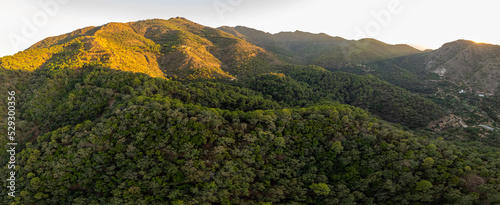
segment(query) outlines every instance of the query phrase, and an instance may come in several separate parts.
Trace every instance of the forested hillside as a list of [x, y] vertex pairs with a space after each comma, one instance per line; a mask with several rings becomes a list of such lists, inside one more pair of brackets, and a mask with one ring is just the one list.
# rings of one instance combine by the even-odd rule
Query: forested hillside
[[[497, 152], [475, 146], [416, 135], [400, 130], [358, 108], [337, 103], [286, 109], [290, 105], [269, 98], [259, 92], [216, 82], [177, 82], [104, 68], [86, 68], [78, 69], [36, 70], [21, 87], [26, 86], [20, 97], [23, 129], [22, 141], [26, 143], [19, 154], [20, 195], [18, 203], [59, 204], [125, 203], [136, 204], [187, 204], [210, 203], [238, 204], [249, 203], [306, 203], [310, 204], [363, 203], [462, 203], [499, 202]], [[229, 98], [220, 98], [221, 91]], [[3, 197], [4, 202], [12, 201]]]
[[287, 67], [282, 70], [287, 74], [266, 74], [257, 76], [244, 83], [250, 88], [271, 96], [276, 100], [283, 104], [290, 106], [299, 106], [310, 105], [320, 102], [329, 102], [333, 101], [364, 108], [388, 121], [397, 123], [414, 128], [424, 127], [432, 121], [444, 115], [444, 110], [431, 101], [385, 82], [371, 75], [365, 76], [358, 76], [341, 72], [329, 72], [321, 68], [315, 67], [302, 67]]

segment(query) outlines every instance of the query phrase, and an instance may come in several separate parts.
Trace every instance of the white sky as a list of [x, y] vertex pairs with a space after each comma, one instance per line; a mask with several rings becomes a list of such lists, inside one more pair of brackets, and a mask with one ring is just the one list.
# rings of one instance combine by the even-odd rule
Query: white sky
[[[348, 39], [358, 39], [364, 37], [374, 38], [392, 44], [404, 43], [420, 47], [436, 49], [445, 43], [459, 39], [466, 39], [484, 43], [500, 44], [500, 29], [497, 22], [500, 18], [500, 1], [488, 0], [460, 1], [454, 0], [310, 0], [188, 0], [181, 1], [161, 0], [0, 0], [0, 56], [11, 55], [26, 48], [47, 37], [66, 33], [88, 26], [98, 26], [110, 22], [127, 22], [155, 18], [167, 19], [172, 17], [181, 16], [198, 23], [212, 27], [241, 25], [273, 33], [298, 30], [316, 33], [326, 33], [332, 36], [338, 36]], [[43, 9], [43, 3], [53, 3], [47, 9]]]

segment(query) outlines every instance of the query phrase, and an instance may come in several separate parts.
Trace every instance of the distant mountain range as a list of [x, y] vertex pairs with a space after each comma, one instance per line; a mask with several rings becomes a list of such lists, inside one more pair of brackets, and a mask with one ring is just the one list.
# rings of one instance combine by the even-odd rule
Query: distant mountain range
[[220, 27], [219, 29], [225, 31], [275, 53], [292, 62], [304, 64], [313, 64], [327, 68], [332, 67], [340, 67], [348, 65], [352, 65], [413, 54], [420, 53], [420, 51], [408, 45], [391, 45], [372, 39], [364, 39], [357, 41], [344, 39], [340, 37], [332, 37], [325, 34], [313, 34], [301, 31], [289, 32], [281, 32], [276, 34], [272, 34], [245, 27], [240, 26], [236, 27]]
[[391, 45], [373, 39], [347, 40], [340, 37], [332, 37], [325, 34], [314, 34], [300, 31], [272, 34], [246, 27], [238, 26], [236, 27], [222, 27], [218, 28], [274, 53], [290, 63], [309, 64], [320, 66], [330, 70], [340, 70], [360, 74], [374, 74], [394, 84], [408, 89], [418, 91], [426, 88], [422, 81], [429, 79], [428, 73], [435, 73], [450, 81], [457, 83], [470, 90], [492, 94], [500, 91], [499, 85], [500, 79], [500, 45], [480, 44], [471, 41], [461, 40], [444, 44], [440, 49], [421, 51], [405, 44]]

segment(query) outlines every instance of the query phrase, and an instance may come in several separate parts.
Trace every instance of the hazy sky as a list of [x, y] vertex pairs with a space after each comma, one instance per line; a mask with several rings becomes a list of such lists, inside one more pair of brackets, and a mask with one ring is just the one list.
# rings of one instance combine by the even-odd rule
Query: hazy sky
[[500, 2], [492, 0], [459, 1], [455, 0], [310, 0], [188, 0], [181, 1], [161, 0], [0, 0], [0, 56], [11, 55], [26, 48], [47, 37], [66, 33], [88, 26], [98, 26], [110, 22], [126, 22], [156, 18], [168, 19], [172, 17], [181, 16], [198, 23], [213, 27], [242, 25], [273, 33], [298, 30], [316, 33], [326, 33], [332, 36], [339, 36], [347, 39], [374, 38], [392, 44], [404, 43], [425, 48], [439, 48], [442, 44], [459, 39], [464, 39], [495, 44], [500, 44], [500, 29], [497, 22], [500, 18]]

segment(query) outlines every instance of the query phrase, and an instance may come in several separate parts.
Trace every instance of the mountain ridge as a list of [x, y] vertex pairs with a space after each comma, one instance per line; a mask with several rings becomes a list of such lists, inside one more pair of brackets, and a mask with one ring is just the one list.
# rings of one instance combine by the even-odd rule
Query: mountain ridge
[[429, 93], [436, 92], [433, 85], [425, 82], [432, 73], [442, 76], [444, 80], [449, 80], [460, 85], [470, 92], [492, 95], [497, 94], [500, 90], [500, 46], [486, 43], [477, 43], [473, 41], [461, 39], [445, 43], [439, 49], [421, 51], [406, 44], [388, 44], [375, 39], [347, 40], [343, 38], [330, 36], [324, 33], [316, 34], [301, 31], [289, 32], [281, 32], [273, 34], [242, 26], [230, 27], [224, 26], [218, 28], [274, 52], [284, 60], [296, 64], [310, 64], [320, 66], [333, 71], [343, 71], [358, 74], [373, 74], [396, 85], [413, 91]]
[[[52, 65], [56, 67], [80, 67], [86, 64], [102, 64], [112, 68], [126, 71], [141, 72], [155, 77], [208, 78], [234, 78], [234, 75], [244, 75], [255, 71], [249, 70], [254, 64], [263, 69], [271, 65], [282, 64], [274, 55], [258, 47], [218, 30], [200, 25], [183, 18], [178, 17], [167, 20], [156, 19], [124, 23], [110, 23], [96, 27], [88, 27], [58, 36], [47, 38], [35, 44], [28, 49], [12, 56], [8, 56], [0, 59], [0, 66], [10, 69], [19, 69], [32, 70]], [[72, 62], [72, 64], [61, 66], [57, 62]], [[24, 56], [32, 56], [33, 59], [26, 60]], [[166, 41], [159, 37], [165, 37]]]
[[[422, 51], [405, 44], [390, 45], [375, 39], [348, 40], [341, 37], [336, 37], [330, 36], [324, 33], [315, 34], [303, 31], [287, 32], [281, 32], [273, 34], [242, 26], [230, 27], [224, 26], [217, 28], [234, 35], [240, 38], [245, 39], [256, 45], [260, 46], [272, 51], [277, 50], [284, 50], [288, 53], [293, 53], [300, 57], [304, 57], [302, 64], [312, 64], [324, 67], [327, 67], [324, 61], [331, 57], [328, 56], [341, 55], [334, 58], [342, 63], [339, 65], [334, 65], [337, 67], [344, 63], [356, 64], [366, 62], [366, 60], [379, 60], [390, 57], [396, 57], [418, 53]], [[372, 59], [359, 59], [358, 53], [369, 57], [373, 54]], [[377, 53], [376, 49], [383, 49], [385, 50]], [[311, 43], [318, 47], [311, 48]]]

